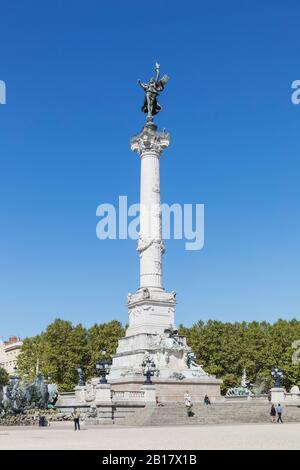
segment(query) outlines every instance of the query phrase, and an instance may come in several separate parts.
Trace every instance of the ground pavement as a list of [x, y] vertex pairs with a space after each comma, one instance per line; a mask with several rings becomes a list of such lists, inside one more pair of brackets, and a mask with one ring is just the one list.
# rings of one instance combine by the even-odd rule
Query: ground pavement
[[170, 450], [223, 449], [300, 449], [300, 423], [268, 424], [245, 424], [188, 426], [152, 427], [123, 427], [106, 425], [102, 427], [95, 426], [87, 428], [83, 426], [80, 432], [73, 430], [71, 422], [63, 425], [53, 425], [47, 428], [29, 427], [18, 428], [6, 427], [0, 427], [0, 449], [77, 449], [95, 450], [136, 449]]

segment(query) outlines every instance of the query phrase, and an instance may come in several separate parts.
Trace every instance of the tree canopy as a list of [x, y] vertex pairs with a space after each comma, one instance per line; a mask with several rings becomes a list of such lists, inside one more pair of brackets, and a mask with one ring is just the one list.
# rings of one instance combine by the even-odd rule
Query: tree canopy
[[253, 383], [263, 378], [272, 385], [270, 373], [273, 365], [280, 367], [284, 373], [284, 386], [288, 389], [295, 384], [300, 384], [300, 365], [292, 365], [292, 358], [293, 351], [292, 342], [300, 338], [300, 321], [296, 320], [287, 321], [279, 319], [276, 323], [258, 322], [225, 323], [211, 320], [206, 323], [200, 321], [190, 328], [180, 327], [180, 334], [187, 336], [188, 343], [196, 354], [198, 363], [203, 364], [206, 371], [215, 375], [223, 380], [222, 392], [226, 391], [230, 387], [239, 386], [244, 367], [247, 372], [248, 379]]
[[46, 330], [39, 335], [25, 339], [22, 346], [21, 352], [18, 357], [18, 370], [20, 374], [28, 373], [30, 378], [34, 377], [37, 366], [45, 377], [50, 377], [53, 382], [57, 383], [61, 391], [67, 391], [73, 389], [78, 380], [77, 367], [79, 364], [86, 373], [87, 379], [96, 375], [95, 364], [101, 355], [101, 349], [106, 348], [110, 356], [116, 351], [118, 337], [124, 336], [124, 330], [119, 322], [115, 321], [108, 323], [95, 325], [88, 329], [84, 328], [81, 324], [74, 326], [71, 322], [59, 319], [57, 319], [48, 326]]

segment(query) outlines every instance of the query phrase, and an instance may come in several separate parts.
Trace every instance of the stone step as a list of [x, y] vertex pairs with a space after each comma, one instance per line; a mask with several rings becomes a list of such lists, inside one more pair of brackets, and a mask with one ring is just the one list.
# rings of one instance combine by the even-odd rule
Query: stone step
[[[181, 404], [168, 404], [163, 407], [147, 407], [122, 420], [122, 424], [127, 425], [141, 425], [148, 426], [171, 425], [215, 424], [236, 423], [257, 423], [270, 422], [270, 403], [251, 403], [220, 404], [211, 406], [198, 405], [193, 406], [194, 417], [188, 417], [185, 406]], [[300, 422], [300, 407], [294, 406], [284, 406], [283, 420], [287, 422]]]

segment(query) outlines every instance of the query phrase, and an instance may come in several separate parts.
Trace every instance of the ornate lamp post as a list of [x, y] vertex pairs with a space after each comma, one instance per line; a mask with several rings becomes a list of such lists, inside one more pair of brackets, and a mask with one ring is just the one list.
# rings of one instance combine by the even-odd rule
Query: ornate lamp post
[[104, 358], [107, 353], [106, 349], [103, 349], [101, 352], [103, 358], [102, 360], [97, 362], [96, 365], [96, 369], [99, 376], [99, 383], [102, 384], [107, 384], [107, 378], [106, 378], [110, 371], [111, 363], [112, 362]]
[[80, 367], [82, 366], [77, 366], [77, 370], [79, 378], [78, 381], [78, 386], [85, 386], [85, 374], [82, 368]]
[[153, 383], [151, 379], [151, 377], [153, 377], [156, 370], [156, 366], [153, 360], [148, 357], [148, 358], [145, 359], [142, 364], [143, 374], [146, 378], [146, 381], [143, 383], [146, 385], [152, 385]]
[[282, 370], [281, 370], [277, 367], [273, 366], [271, 372], [271, 374], [275, 381], [275, 387], [278, 388], [282, 388], [283, 378], [284, 376]]

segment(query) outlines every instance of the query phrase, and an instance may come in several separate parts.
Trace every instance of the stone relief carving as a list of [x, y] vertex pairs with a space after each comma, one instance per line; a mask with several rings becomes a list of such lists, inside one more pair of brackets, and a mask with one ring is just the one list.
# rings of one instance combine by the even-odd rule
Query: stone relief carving
[[156, 363], [158, 367], [165, 367], [169, 364], [170, 360], [170, 355], [168, 351], [157, 351], [156, 356]]
[[152, 192], [159, 193], [160, 193], [160, 188], [158, 184], [155, 184], [152, 189], [154, 191]]
[[135, 318], [139, 316], [142, 312], [142, 311], [141, 307], [138, 306], [130, 310], [130, 312], [129, 312], [132, 318]]
[[120, 374], [121, 377], [125, 377], [129, 375], [131, 373], [131, 369], [129, 369], [125, 371]]
[[176, 372], [174, 372], [171, 377], [171, 378], [175, 378], [177, 380], [181, 380], [185, 379], [185, 378], [184, 374]]
[[148, 311], [148, 310], [152, 309], [151, 305], [143, 305], [142, 308], [144, 311]]
[[145, 238], [141, 235], [139, 235], [138, 245], [137, 250], [140, 254], [141, 253], [146, 250], [153, 244], [154, 240], [152, 239], [147, 239]]
[[140, 155], [150, 150], [155, 152], [159, 156], [163, 151], [163, 150], [169, 146], [170, 138], [169, 134], [165, 132], [160, 132], [152, 131], [148, 128], [144, 128], [139, 135], [135, 136], [131, 139], [131, 147], [132, 151], [136, 151]]
[[85, 398], [86, 402], [91, 402], [95, 400], [96, 396], [95, 387], [91, 382], [87, 382], [86, 385], [85, 394]]
[[143, 288], [142, 291], [143, 299], [149, 299], [150, 297], [150, 292], [148, 288]]
[[155, 266], [158, 272], [159, 272], [160, 274], [162, 265], [161, 261], [157, 260], [154, 261], [155, 265]]
[[144, 237], [141, 235], [139, 235], [137, 250], [140, 254], [140, 255], [146, 250], [153, 244], [157, 244], [161, 252], [161, 254], [164, 254], [165, 250], [165, 246], [164, 245], [163, 240], [157, 239], [148, 239]]

